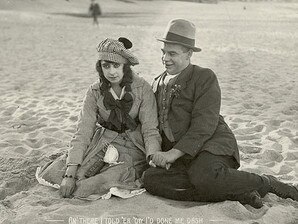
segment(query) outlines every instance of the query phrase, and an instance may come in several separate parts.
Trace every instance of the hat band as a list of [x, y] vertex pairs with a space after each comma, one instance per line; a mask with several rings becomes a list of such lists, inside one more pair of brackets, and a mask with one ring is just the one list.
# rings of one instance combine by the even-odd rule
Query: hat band
[[191, 46], [193, 46], [194, 48], [195, 44], [195, 40], [193, 39], [188, 38], [174, 33], [168, 32], [165, 38], [168, 41], [172, 41], [179, 42], [179, 43]]
[[116, 53], [108, 52], [99, 52], [99, 60], [109, 61], [118, 63], [123, 64], [128, 63], [128, 60], [122, 56]]

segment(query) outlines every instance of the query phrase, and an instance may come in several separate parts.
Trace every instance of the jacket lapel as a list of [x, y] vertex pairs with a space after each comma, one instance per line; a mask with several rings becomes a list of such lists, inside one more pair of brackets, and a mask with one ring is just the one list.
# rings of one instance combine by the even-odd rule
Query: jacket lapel
[[[180, 86], [180, 91], [182, 91], [187, 87], [187, 83], [191, 78], [193, 71], [193, 65], [189, 64], [177, 77], [176, 81], [173, 84], [172, 88], [175, 88], [175, 84], [176, 86]], [[170, 106], [174, 97], [174, 94], [171, 94], [169, 104]]]
[[158, 86], [159, 88], [163, 75], [164, 77], [165, 72], [159, 75], [160, 76], [155, 77], [151, 85], [152, 87], [153, 92], [156, 93], [158, 89]]
[[176, 84], [181, 86], [181, 90], [185, 89], [187, 87], [187, 83], [191, 78], [193, 71], [193, 65], [189, 64], [178, 76], [175, 83]]

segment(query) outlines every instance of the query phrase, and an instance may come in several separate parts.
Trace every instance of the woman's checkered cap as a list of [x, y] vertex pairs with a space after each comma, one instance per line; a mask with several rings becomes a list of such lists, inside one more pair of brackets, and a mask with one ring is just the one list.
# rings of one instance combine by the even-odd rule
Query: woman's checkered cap
[[139, 63], [138, 59], [127, 49], [125, 48], [123, 43], [117, 40], [107, 38], [98, 45], [97, 49], [99, 53], [99, 60], [102, 60], [116, 62], [118, 63], [135, 65]]

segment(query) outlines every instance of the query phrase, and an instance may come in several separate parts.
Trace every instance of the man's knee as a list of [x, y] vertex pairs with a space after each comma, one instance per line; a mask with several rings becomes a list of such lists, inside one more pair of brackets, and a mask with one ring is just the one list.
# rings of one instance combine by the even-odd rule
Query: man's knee
[[144, 172], [144, 187], [150, 194], [164, 197], [169, 199], [186, 201], [193, 200], [194, 187], [189, 181], [187, 173], [183, 171], [179, 170], [172, 169], [168, 170], [159, 168], [150, 168]]
[[163, 175], [164, 171], [164, 169], [158, 168], [149, 167], [144, 173], [143, 176], [143, 181], [145, 189], [150, 192], [154, 192], [154, 190], [158, 185], [158, 183], [161, 179]]
[[227, 169], [227, 167], [223, 164], [219, 162], [217, 163], [207, 164], [206, 166], [198, 167], [193, 167], [188, 171], [190, 181], [195, 187], [196, 189], [201, 191], [204, 190], [216, 188], [222, 177], [223, 179]]

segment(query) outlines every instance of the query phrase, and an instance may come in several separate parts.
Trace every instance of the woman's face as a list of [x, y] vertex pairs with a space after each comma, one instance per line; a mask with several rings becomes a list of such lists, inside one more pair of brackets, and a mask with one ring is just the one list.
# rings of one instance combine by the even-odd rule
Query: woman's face
[[104, 76], [111, 84], [120, 84], [122, 80], [124, 75], [123, 70], [123, 68], [124, 64], [113, 62], [105, 61], [101, 61], [101, 65]]

